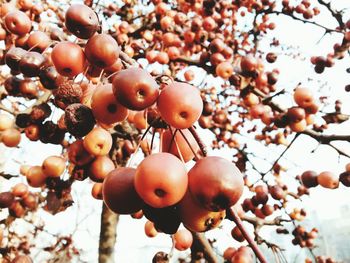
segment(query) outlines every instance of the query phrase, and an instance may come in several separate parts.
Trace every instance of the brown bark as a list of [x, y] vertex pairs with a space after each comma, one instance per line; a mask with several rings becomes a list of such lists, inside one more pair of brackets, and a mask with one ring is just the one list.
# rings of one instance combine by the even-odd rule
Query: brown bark
[[101, 214], [101, 225], [100, 229], [99, 250], [99, 256], [98, 263], [114, 263], [114, 249], [116, 241], [116, 229], [119, 218], [119, 215], [114, 213], [108, 209], [106, 205], [103, 202], [103, 206]]
[[217, 257], [214, 252], [209, 242], [203, 233], [200, 233], [192, 232], [193, 238], [193, 243], [191, 247], [191, 262], [193, 263], [197, 263], [202, 262], [201, 259], [204, 258], [206, 259], [206, 262], [211, 263], [217, 263], [218, 261]]

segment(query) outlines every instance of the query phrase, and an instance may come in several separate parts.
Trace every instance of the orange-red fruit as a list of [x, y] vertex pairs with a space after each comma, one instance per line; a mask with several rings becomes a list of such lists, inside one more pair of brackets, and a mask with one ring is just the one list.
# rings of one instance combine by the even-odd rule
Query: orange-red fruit
[[148, 220], [145, 224], [144, 230], [146, 235], [151, 238], [156, 236], [158, 233], [158, 232], [155, 227], [153, 222], [152, 222]]
[[109, 152], [112, 146], [113, 142], [111, 134], [106, 130], [100, 127], [96, 127], [88, 133], [85, 137], [83, 141], [84, 147], [88, 153], [89, 152], [92, 155], [98, 156], [107, 155]]
[[32, 259], [27, 255], [19, 255], [15, 257], [11, 263], [33, 263]]
[[250, 54], [242, 58], [240, 64], [242, 72], [243, 72], [247, 73], [252, 72], [257, 69], [258, 64], [256, 58], [252, 55]]
[[231, 207], [238, 201], [242, 194], [244, 184], [242, 175], [238, 168], [231, 162], [221, 157], [209, 156], [198, 161], [188, 173], [189, 181], [189, 190], [193, 197], [205, 208], [211, 211], [220, 211]]
[[3, 131], [12, 127], [13, 127], [14, 121], [12, 117], [10, 115], [6, 114], [0, 114], [0, 131]]
[[116, 213], [121, 214], [132, 214], [138, 212], [141, 208], [143, 203], [141, 199], [137, 193], [134, 186], [134, 178], [136, 170], [135, 168], [120, 167], [110, 172], [104, 180], [103, 185], [103, 198], [105, 203], [109, 209]]
[[149, 205], [155, 208], [161, 208], [173, 205], [180, 201], [184, 195], [186, 191], [188, 183], [187, 171], [183, 163], [177, 158], [171, 154], [167, 153], [156, 153], [148, 156], [140, 163], [136, 170], [135, 179], [135, 189], [142, 199]]
[[18, 197], [22, 197], [21, 198], [27, 195], [29, 191], [28, 186], [26, 184], [22, 183], [18, 183], [12, 188], [11, 192], [12, 192], [14, 196]]
[[193, 241], [193, 237], [191, 232], [189, 230], [185, 229], [180, 229], [182, 230], [178, 230], [173, 236], [173, 239], [175, 243], [175, 248], [180, 251], [182, 251], [186, 250], [191, 247]]
[[185, 83], [174, 82], [163, 89], [160, 94], [158, 98], [157, 105], [162, 118], [170, 125], [177, 129], [185, 129], [191, 127], [199, 118], [202, 112], [203, 108], [203, 102], [201, 98], [199, 90], [193, 86]]
[[102, 182], [105, 178], [111, 171], [115, 169], [115, 166], [112, 160], [107, 156], [98, 156], [90, 165], [89, 167], [88, 174], [91, 180], [95, 182]]
[[333, 189], [338, 188], [339, 184], [339, 177], [334, 174], [334, 173], [327, 171], [326, 171], [319, 174], [317, 179], [319, 184], [324, 187], [326, 188]]
[[184, 74], [185, 80], [188, 81], [188, 82], [193, 80], [195, 76], [194, 72], [191, 70], [187, 70]]
[[298, 122], [290, 123], [289, 125], [292, 131], [297, 132], [301, 132], [305, 130], [307, 126], [307, 124], [305, 119], [302, 120]]
[[236, 226], [231, 230], [231, 234], [233, 238], [239, 242], [243, 242], [245, 239], [242, 233], [238, 227]]
[[47, 176], [44, 174], [41, 166], [32, 166], [29, 170], [26, 176], [28, 184], [32, 187], [41, 187], [45, 185], [46, 180]]
[[143, 110], [149, 107], [156, 102], [159, 95], [159, 88], [157, 83], [153, 77], [145, 70], [140, 68], [130, 68], [118, 72], [113, 81], [113, 91], [115, 96], [119, 103], [131, 110]]
[[250, 114], [253, 119], [257, 119], [262, 117], [265, 112], [265, 106], [262, 104], [255, 104], [257, 105], [253, 105], [250, 110]]
[[236, 251], [236, 249], [232, 247], [228, 247], [223, 253], [223, 258], [228, 261], [232, 259], [230, 258], [232, 258]]
[[231, 63], [226, 61], [222, 62], [216, 66], [216, 74], [220, 77], [224, 79], [228, 79], [233, 73], [233, 67]]
[[83, 140], [77, 140], [70, 145], [68, 149], [68, 160], [74, 164], [81, 166], [86, 164], [93, 160], [93, 156], [85, 149], [83, 144]]
[[193, 231], [198, 232], [203, 232], [208, 231], [215, 228], [219, 226], [222, 221], [225, 217], [226, 213], [226, 210], [215, 212], [209, 211], [196, 202], [188, 191], [187, 191], [184, 197], [180, 202], [178, 207], [179, 209], [180, 218], [185, 227]]
[[[175, 136], [172, 135], [176, 132], [174, 131], [176, 130], [172, 129], [172, 133], [169, 129], [162, 133], [162, 151], [164, 152], [168, 152], [176, 156], [180, 159], [183, 158], [184, 162], [188, 162], [194, 158], [195, 154], [199, 149], [199, 147], [196, 141], [192, 135], [187, 129], [183, 130], [177, 130]], [[190, 146], [188, 144], [189, 142]]]
[[91, 104], [92, 111], [96, 120], [104, 124], [108, 125], [125, 120], [128, 115], [128, 109], [121, 105], [115, 98], [111, 84], [105, 84], [107, 85], [102, 85], [98, 87], [93, 94]]
[[133, 120], [134, 126], [138, 129], [143, 130], [141, 129], [146, 129], [147, 127], [147, 122], [146, 120], [144, 111], [139, 112], [135, 113]]
[[10, 147], [15, 147], [20, 143], [21, 139], [21, 135], [20, 131], [14, 128], [9, 128], [2, 132], [1, 137], [1, 141], [5, 146]]
[[31, 33], [26, 42], [27, 47], [33, 51], [42, 52], [50, 45], [51, 41], [51, 40], [47, 34], [43, 32], [39, 31], [38, 31]]
[[42, 170], [44, 174], [48, 177], [60, 177], [63, 173], [66, 167], [66, 163], [65, 159], [59, 156], [48, 156], [44, 161], [42, 165]]
[[99, 24], [98, 17], [95, 11], [89, 7], [85, 5], [81, 4], [72, 4], [66, 12], [65, 17], [65, 24], [67, 28], [71, 33], [80, 38], [84, 39], [88, 39], [94, 35], [99, 28]]
[[64, 76], [73, 77], [83, 72], [85, 63], [85, 55], [81, 47], [75, 43], [67, 42], [61, 42], [56, 44], [51, 53], [51, 58], [54, 65], [58, 73]]
[[103, 188], [103, 184], [101, 183], [94, 183], [92, 188], [91, 193], [94, 198], [98, 200], [103, 200], [103, 196], [102, 192]]
[[119, 56], [119, 46], [114, 38], [107, 34], [96, 34], [89, 39], [85, 47], [85, 53], [87, 58], [90, 63], [96, 66], [101, 68], [105, 68], [113, 65], [117, 60]]
[[30, 32], [31, 28], [31, 21], [27, 15], [23, 12], [18, 10], [16, 10], [9, 12], [5, 17], [4, 21], [5, 23], [6, 29], [12, 33], [17, 35], [22, 36]]
[[24, 176], [26, 176], [27, 173], [31, 166], [30, 165], [22, 164], [20, 167], [20, 174]]
[[306, 108], [314, 104], [313, 97], [313, 95], [310, 89], [299, 87], [294, 90], [294, 99], [295, 101], [300, 107], [305, 108]]
[[346, 163], [345, 170], [346, 172], [350, 172], [350, 163], [348, 163], [347, 165]]

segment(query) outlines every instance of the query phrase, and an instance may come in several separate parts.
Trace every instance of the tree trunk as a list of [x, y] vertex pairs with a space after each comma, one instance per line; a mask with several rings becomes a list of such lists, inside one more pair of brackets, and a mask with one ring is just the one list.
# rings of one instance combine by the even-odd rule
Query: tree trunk
[[116, 232], [117, 224], [119, 219], [119, 215], [114, 213], [108, 209], [104, 202], [103, 205], [101, 215], [100, 240], [99, 238], [99, 263], [114, 263], [114, 249], [116, 241]]

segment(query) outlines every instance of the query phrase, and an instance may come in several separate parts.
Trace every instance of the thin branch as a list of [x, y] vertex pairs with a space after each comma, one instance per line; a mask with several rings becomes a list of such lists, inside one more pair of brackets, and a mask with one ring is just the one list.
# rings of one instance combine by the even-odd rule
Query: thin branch
[[289, 144], [276, 160], [268, 171], [263, 174], [263, 177], [271, 171], [272, 171], [275, 166], [279, 161], [292, 145], [298, 137], [300, 134], [301, 133], [297, 133]]
[[343, 34], [343, 32], [339, 30], [330, 28], [327, 27], [317, 23], [313, 21], [305, 20], [295, 16], [296, 15], [291, 14], [287, 13], [289, 14], [279, 11], [273, 10], [269, 10], [263, 13], [269, 14], [284, 15], [289, 17], [295, 20], [314, 25], [318, 27], [322, 28], [328, 32], [332, 32], [339, 33]]
[[205, 145], [197, 133], [195, 128], [193, 126], [188, 129], [191, 133], [196, 141], [202, 152], [203, 156], [207, 156], [207, 150]]
[[344, 23], [342, 19], [342, 14], [339, 12], [334, 10], [331, 6], [331, 1], [327, 3], [323, 0], [318, 0], [319, 4], [320, 4], [326, 7], [334, 18], [336, 19], [338, 23], [341, 28], [344, 28]]
[[241, 220], [236, 212], [233, 208], [231, 208], [227, 210], [227, 217], [228, 219], [233, 221], [239, 229], [247, 242], [248, 242], [250, 246], [253, 250], [255, 254], [261, 263], [267, 263], [267, 262], [264, 256], [261, 252], [256, 243], [250, 236], [243, 225]]

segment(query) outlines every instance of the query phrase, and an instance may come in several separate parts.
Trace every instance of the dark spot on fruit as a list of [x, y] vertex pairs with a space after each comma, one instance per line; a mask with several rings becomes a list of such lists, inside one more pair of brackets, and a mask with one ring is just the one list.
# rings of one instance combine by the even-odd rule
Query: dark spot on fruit
[[166, 192], [164, 190], [160, 189], [155, 189], [154, 194], [155, 192], [155, 195], [161, 198], [165, 196], [166, 194]]
[[69, 74], [73, 71], [72, 70], [71, 68], [64, 68], [63, 71], [64, 73]]
[[137, 97], [140, 99], [142, 99], [146, 94], [144, 90], [143, 89], [139, 89], [137, 92]]
[[211, 205], [210, 203], [210, 208], [215, 211], [219, 211], [228, 208], [229, 204], [229, 200], [225, 195], [219, 194], [213, 198]]
[[186, 119], [188, 117], [188, 113], [184, 111], [182, 113], [181, 111], [179, 115], [184, 119]]
[[109, 104], [107, 107], [108, 112], [113, 113], [115, 113], [117, 111], [117, 107], [116, 104]]

